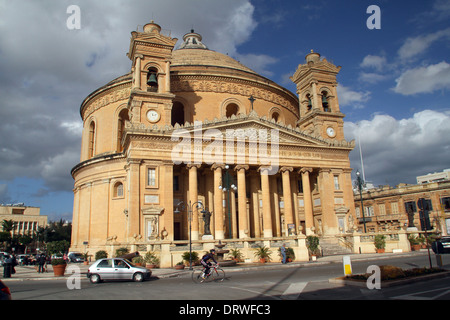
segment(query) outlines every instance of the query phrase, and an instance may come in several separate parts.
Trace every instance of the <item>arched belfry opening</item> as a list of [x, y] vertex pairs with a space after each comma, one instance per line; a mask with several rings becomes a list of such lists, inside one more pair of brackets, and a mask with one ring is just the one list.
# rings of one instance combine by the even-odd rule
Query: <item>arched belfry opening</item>
[[179, 125], [183, 125], [185, 122], [185, 114], [184, 105], [180, 102], [174, 102], [172, 107], [171, 116], [171, 125], [174, 126], [177, 122]]

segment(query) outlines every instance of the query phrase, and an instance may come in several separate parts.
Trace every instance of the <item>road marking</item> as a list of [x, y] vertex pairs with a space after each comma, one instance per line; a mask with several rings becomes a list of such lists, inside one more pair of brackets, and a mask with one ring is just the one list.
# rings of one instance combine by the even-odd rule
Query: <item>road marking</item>
[[[450, 290], [449, 290], [445, 288], [440, 288], [438, 289], [429, 290], [427, 291], [417, 292], [409, 294], [397, 296], [392, 297], [391, 299], [408, 300], [435, 300], [441, 297], [450, 293]], [[422, 294], [428, 294], [431, 293], [437, 293], [434, 295], [432, 295], [428, 297], [426, 296], [419, 296]], [[440, 293], [438, 292], [443, 291]]]
[[228, 287], [232, 289], [237, 289], [241, 290], [246, 291], [260, 295], [262, 295], [272, 298], [276, 300], [281, 300], [280, 298], [270, 295], [266, 294], [263, 292], [261, 292], [257, 291], [244, 288], [238, 287]]
[[288, 288], [284, 291], [281, 297], [284, 299], [291, 300], [296, 300], [302, 292], [308, 283], [309, 282], [297, 282], [299, 283], [294, 283], [290, 284]]

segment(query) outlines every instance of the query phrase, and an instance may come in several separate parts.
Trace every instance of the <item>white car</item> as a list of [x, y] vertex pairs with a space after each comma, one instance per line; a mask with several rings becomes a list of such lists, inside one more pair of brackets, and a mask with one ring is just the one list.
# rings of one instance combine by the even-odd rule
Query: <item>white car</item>
[[141, 282], [146, 279], [150, 279], [152, 273], [149, 269], [142, 267], [136, 266], [128, 260], [121, 258], [103, 258], [105, 259], [100, 259], [95, 262], [88, 268], [87, 276], [92, 283], [98, 283], [104, 280], [132, 280], [137, 282]]

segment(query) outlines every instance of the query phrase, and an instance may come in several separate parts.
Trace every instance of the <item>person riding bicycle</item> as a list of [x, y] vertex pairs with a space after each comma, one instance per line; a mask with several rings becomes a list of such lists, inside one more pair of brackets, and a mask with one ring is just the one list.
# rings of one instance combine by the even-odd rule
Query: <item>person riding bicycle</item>
[[215, 249], [211, 249], [210, 252], [210, 253], [204, 255], [201, 260], [201, 264], [205, 267], [205, 271], [203, 275], [202, 276], [203, 278], [207, 276], [205, 275], [209, 275], [210, 271], [210, 267], [212, 266], [211, 262], [209, 262], [209, 260], [213, 260], [218, 266], [218, 264], [214, 257], [215, 251]]

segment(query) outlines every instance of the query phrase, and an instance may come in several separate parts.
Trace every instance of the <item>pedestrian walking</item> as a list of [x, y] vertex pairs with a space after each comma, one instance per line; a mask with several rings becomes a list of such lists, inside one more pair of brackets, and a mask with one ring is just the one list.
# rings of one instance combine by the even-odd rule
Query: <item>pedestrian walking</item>
[[286, 249], [285, 244], [284, 242], [281, 248], [282, 262], [284, 265], [286, 262]]

